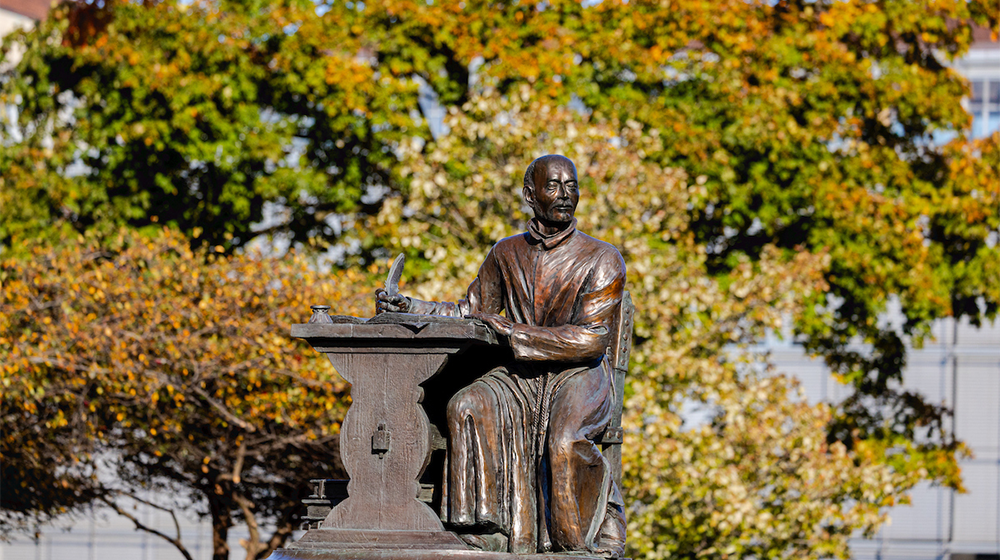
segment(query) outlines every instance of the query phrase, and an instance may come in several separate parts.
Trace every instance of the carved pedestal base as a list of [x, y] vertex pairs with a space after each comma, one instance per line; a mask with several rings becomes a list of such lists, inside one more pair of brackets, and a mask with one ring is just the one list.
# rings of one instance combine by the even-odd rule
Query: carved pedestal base
[[368, 530], [316, 529], [307, 532], [303, 537], [289, 546], [289, 550], [313, 550], [364, 549], [368, 550], [381, 549], [402, 549], [425, 550], [466, 550], [470, 548], [455, 533], [448, 531], [402, 531], [390, 530], [380, 531]]
[[470, 550], [466, 551], [436, 550], [389, 550], [385, 549], [373, 550], [366, 550], [360, 549], [354, 550], [320, 551], [281, 549], [270, 555], [269, 560], [607, 560], [601, 557], [576, 554], [541, 554], [522, 556], [506, 553], [487, 552]]
[[470, 549], [455, 533], [448, 531], [382, 531], [327, 529], [310, 530], [299, 540], [293, 543], [286, 549], [279, 549], [270, 556], [270, 560], [469, 560], [608, 560], [602, 557], [574, 554], [547, 554], [519, 555]]
[[392, 549], [343, 549], [329, 550], [307, 549], [279, 549], [270, 556], [268, 560], [608, 560], [602, 557], [577, 554], [549, 554], [517, 555], [505, 553], [470, 550]]
[[608, 560], [603, 557], [572, 553], [557, 553], [524, 555], [476, 550], [469, 547], [455, 533], [448, 531], [387, 531], [324, 529], [315, 529], [309, 531], [286, 549], [275, 550], [268, 560], [487, 560]]

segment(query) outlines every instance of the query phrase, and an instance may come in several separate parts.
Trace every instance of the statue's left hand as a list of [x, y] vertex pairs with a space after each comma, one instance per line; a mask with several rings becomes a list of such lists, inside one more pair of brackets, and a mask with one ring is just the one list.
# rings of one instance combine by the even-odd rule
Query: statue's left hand
[[509, 319], [500, 315], [491, 313], [476, 313], [465, 316], [469, 318], [477, 319], [489, 325], [494, 330], [500, 334], [510, 337], [513, 332], [513, 327], [514, 323]]

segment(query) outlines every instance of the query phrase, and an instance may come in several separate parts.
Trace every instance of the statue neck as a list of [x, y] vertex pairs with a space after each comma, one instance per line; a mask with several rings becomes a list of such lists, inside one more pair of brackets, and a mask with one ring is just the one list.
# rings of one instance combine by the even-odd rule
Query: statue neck
[[575, 218], [573, 221], [560, 223], [546, 221], [535, 217], [537, 224], [538, 232], [544, 236], [547, 237], [553, 236], [569, 228], [575, 222]]
[[577, 222], [575, 218], [568, 223], [556, 224], [543, 222], [536, 217], [528, 222], [528, 235], [537, 243], [541, 243], [545, 249], [551, 249], [557, 246], [570, 237], [575, 231]]

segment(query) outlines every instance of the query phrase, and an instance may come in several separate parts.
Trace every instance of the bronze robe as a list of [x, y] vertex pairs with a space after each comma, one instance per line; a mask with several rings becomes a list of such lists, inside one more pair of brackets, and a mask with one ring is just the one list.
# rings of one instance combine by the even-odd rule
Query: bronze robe
[[516, 362], [494, 369], [457, 393], [448, 404], [450, 447], [448, 456], [447, 519], [453, 524], [506, 534], [509, 552], [524, 554], [550, 550], [593, 551], [610, 498], [620, 505], [620, 494], [611, 479], [610, 468], [595, 442], [610, 421], [613, 376], [605, 355], [623, 295], [626, 267], [616, 247], [576, 231], [574, 222], [569, 228], [553, 236], [543, 236], [533, 220], [527, 233], [500, 240], [488, 254], [464, 300], [455, 303], [412, 300], [411, 312], [458, 316], [474, 313], [505, 313], [515, 324], [510, 341]]

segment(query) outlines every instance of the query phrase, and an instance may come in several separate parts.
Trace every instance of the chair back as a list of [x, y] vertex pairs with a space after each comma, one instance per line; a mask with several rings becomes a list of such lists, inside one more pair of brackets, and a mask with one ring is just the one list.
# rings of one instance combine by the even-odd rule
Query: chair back
[[613, 384], [613, 391], [612, 416], [608, 427], [600, 440], [602, 452], [611, 466], [614, 479], [619, 488], [621, 487], [622, 467], [622, 454], [621, 447], [623, 440], [623, 432], [621, 424], [624, 394], [625, 377], [628, 369], [632, 340], [634, 308], [630, 293], [625, 291], [619, 309], [618, 321], [613, 333], [614, 337], [606, 352], [610, 364], [612, 368]]

